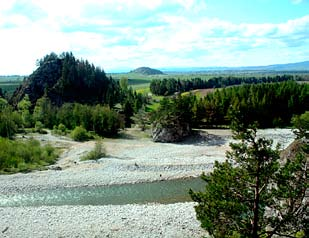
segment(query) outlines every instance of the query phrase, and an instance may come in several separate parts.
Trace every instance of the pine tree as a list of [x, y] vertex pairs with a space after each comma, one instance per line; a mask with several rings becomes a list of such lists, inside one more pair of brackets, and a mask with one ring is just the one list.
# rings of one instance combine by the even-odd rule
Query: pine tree
[[215, 162], [214, 171], [208, 175], [203, 174], [202, 177], [207, 183], [204, 192], [194, 192], [190, 189], [190, 194], [193, 200], [199, 204], [195, 208], [197, 214], [197, 218], [201, 221], [201, 226], [205, 229], [214, 237], [272, 237], [275, 235], [282, 237], [294, 237], [299, 232], [305, 233], [308, 232], [308, 216], [307, 212], [308, 206], [308, 198], [306, 198], [306, 190], [308, 190], [308, 174], [306, 162], [307, 155], [303, 153], [299, 153], [295, 158], [289, 158], [284, 161], [280, 161], [279, 151], [279, 147], [273, 148], [272, 141], [257, 136], [257, 131], [255, 127], [245, 128], [240, 122], [234, 123], [234, 138], [240, 140], [240, 143], [231, 143], [231, 151], [227, 153], [227, 160], [223, 163]]

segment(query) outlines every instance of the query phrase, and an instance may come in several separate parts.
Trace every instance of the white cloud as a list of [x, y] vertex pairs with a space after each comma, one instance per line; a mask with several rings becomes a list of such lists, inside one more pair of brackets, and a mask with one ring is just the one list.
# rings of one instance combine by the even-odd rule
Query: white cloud
[[295, 4], [299, 4], [303, 2], [303, 0], [292, 0], [292, 3]]
[[[280, 63], [305, 60], [309, 52], [309, 15], [303, 17], [278, 24], [236, 24], [216, 18], [209, 18], [197, 12], [203, 13], [208, 6], [201, 0], [171, 0], [168, 4], [162, 0], [147, 1], [143, 0], [60, 0], [31, 0], [23, 2], [29, 2], [43, 13], [36, 19], [30, 18], [27, 14], [15, 13], [9, 13], [13, 6], [14, 1], [2, 1], [0, 16], [0, 33], [1, 37], [0, 52], [5, 57], [0, 57], [1, 74], [29, 74], [34, 69], [36, 60], [51, 52], [60, 53], [64, 51], [72, 51], [77, 57], [87, 59], [95, 64], [109, 70], [120, 68], [133, 68], [141, 65], [154, 67], [177, 66], [224, 66]], [[168, 6], [174, 6], [173, 10], [166, 10]], [[190, 17], [193, 12], [196, 17]], [[163, 12], [159, 9], [166, 8]]]

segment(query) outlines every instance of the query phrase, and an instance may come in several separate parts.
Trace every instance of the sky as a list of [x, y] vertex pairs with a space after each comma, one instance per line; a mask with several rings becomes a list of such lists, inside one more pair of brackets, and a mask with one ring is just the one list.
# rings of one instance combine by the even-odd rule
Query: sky
[[306, 61], [309, 60], [309, 0], [51, 0], [0, 0], [0, 75], [9, 75], [13, 74], [28, 75], [36, 69], [36, 61], [53, 52], [57, 54], [64, 52], [72, 52], [77, 59], [85, 59], [109, 73], [114, 72], [124, 72], [138, 67], [145, 66], [156, 68], [179, 67], [246, 66], [255, 66]]

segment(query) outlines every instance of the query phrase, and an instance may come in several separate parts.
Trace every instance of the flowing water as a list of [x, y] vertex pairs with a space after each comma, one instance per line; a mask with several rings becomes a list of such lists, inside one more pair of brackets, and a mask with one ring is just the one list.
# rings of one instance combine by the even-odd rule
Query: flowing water
[[115, 185], [91, 187], [67, 188], [52, 189], [39, 191], [35, 191], [24, 193], [17, 193], [4, 195], [0, 194], [0, 207], [17, 206], [33, 206], [54, 205], [58, 206], [63, 205], [107, 205], [111, 204], [115, 205], [130, 204], [142, 204], [155, 202], [160, 203], [174, 203], [178, 202], [191, 201], [188, 191], [191, 187], [195, 191], [202, 190], [206, 183], [199, 178], [193, 178], [189, 179], [184, 179], [161, 181], [146, 183]]

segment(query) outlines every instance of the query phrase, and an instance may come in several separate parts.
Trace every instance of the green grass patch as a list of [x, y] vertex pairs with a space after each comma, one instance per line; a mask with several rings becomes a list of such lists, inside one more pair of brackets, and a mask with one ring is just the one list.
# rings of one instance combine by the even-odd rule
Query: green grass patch
[[52, 164], [55, 162], [58, 156], [58, 152], [50, 145], [42, 146], [40, 145], [39, 141], [32, 139], [28, 141], [17, 141], [4, 138], [0, 138], [0, 173], [6, 173], [27, 172], [38, 169], [44, 169], [45, 166]]
[[0, 75], [0, 80], [1, 84], [3, 82], [13, 82], [18, 81], [22, 82], [25, 76], [17, 75]]
[[149, 85], [145, 87], [142, 87], [135, 89], [137, 93], [146, 94], [150, 93], [150, 90]]
[[150, 112], [155, 111], [159, 108], [160, 104], [159, 102], [157, 103], [153, 103], [151, 104], [146, 106], [146, 112]]
[[0, 87], [2, 90], [2, 92], [5, 92], [9, 94], [9, 95], [13, 94], [13, 93], [16, 89], [17, 88], [21, 85], [22, 82], [21, 81], [11, 82], [1, 82], [0, 80]]
[[150, 87], [150, 83], [145, 83], [141, 84], [137, 84], [132, 86], [128, 85], [131, 87], [133, 88], [131, 89], [138, 91], [136, 92], [147, 90], [145, 91], [150, 92], [150, 88], [148, 87]]

